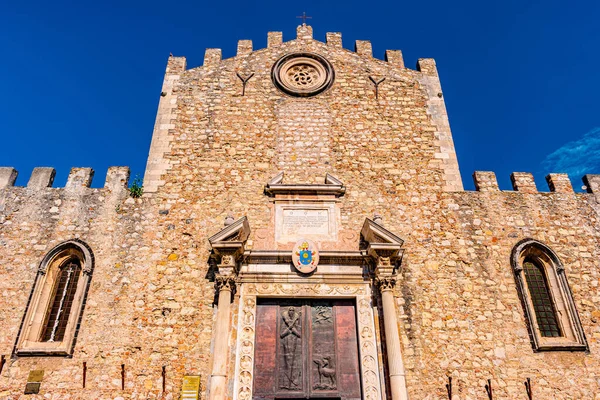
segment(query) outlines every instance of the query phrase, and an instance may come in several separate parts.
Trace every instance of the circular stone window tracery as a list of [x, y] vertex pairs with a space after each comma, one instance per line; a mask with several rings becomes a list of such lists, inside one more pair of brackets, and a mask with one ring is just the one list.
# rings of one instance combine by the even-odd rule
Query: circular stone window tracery
[[334, 71], [330, 63], [325, 59], [318, 55], [310, 53], [295, 53], [283, 57], [277, 61], [273, 67], [272, 74], [273, 81], [278, 88], [290, 95], [303, 97], [312, 96], [320, 93], [332, 85], [334, 76]]

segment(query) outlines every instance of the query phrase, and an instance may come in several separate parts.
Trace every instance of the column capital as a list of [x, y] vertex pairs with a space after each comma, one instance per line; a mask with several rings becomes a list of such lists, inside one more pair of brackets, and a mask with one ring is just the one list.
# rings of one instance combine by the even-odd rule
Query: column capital
[[233, 293], [235, 292], [236, 284], [236, 276], [232, 275], [225, 275], [227, 276], [219, 275], [215, 275], [215, 289], [217, 292], [224, 291], [229, 291]]
[[375, 278], [375, 282], [377, 286], [381, 292], [388, 291], [392, 291], [394, 288], [396, 284], [396, 277], [394, 276], [381, 276]]

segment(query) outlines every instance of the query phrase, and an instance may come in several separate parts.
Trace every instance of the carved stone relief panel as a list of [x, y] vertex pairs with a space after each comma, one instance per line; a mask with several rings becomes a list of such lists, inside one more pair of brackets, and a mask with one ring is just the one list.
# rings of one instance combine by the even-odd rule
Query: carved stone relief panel
[[256, 306], [256, 298], [252, 296], [242, 296], [240, 303], [239, 334], [237, 342], [236, 361], [236, 380], [234, 384], [234, 397], [240, 400], [250, 400], [252, 397], [252, 389], [253, 377], [255, 334]]
[[370, 296], [361, 296], [357, 298], [358, 316], [359, 347], [362, 372], [362, 382], [364, 390], [364, 398], [367, 400], [381, 399], [377, 349], [372, 305]]
[[248, 295], [273, 296], [284, 296], [288, 295], [303, 296], [319, 296], [342, 295], [367, 295], [369, 291], [364, 285], [353, 285], [316, 283], [310, 284], [260, 283], [244, 283], [243, 285]]

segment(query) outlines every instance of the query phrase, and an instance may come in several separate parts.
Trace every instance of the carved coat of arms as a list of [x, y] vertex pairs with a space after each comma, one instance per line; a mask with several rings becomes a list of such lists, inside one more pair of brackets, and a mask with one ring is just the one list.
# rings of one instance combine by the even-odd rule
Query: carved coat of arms
[[300, 273], [309, 273], [315, 270], [319, 261], [319, 252], [315, 243], [307, 239], [300, 239], [295, 245], [292, 252], [292, 258], [294, 266]]

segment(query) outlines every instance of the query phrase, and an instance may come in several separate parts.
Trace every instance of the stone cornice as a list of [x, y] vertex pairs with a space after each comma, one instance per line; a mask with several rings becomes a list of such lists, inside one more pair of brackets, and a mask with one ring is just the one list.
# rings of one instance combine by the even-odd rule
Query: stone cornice
[[[319, 265], [354, 265], [359, 266], [364, 265], [368, 258], [367, 252], [358, 250], [360, 251], [322, 251], [319, 253], [320, 259]], [[271, 264], [292, 263], [292, 251], [268, 250], [249, 250], [244, 253], [244, 264]]]
[[344, 195], [346, 190], [343, 185], [323, 184], [281, 184], [271, 185], [267, 184], [264, 189], [265, 194], [274, 196], [275, 195], [288, 195], [292, 194], [309, 195], [333, 195], [337, 197], [340, 197]]
[[264, 193], [269, 196], [284, 195], [331, 195], [339, 198], [345, 194], [346, 189], [341, 181], [328, 173], [327, 173], [323, 184], [283, 184], [283, 172], [278, 174], [267, 183], [264, 188]]

